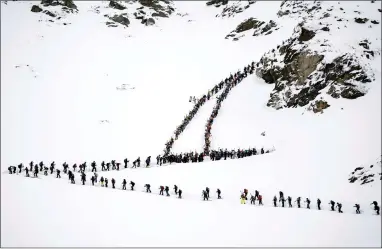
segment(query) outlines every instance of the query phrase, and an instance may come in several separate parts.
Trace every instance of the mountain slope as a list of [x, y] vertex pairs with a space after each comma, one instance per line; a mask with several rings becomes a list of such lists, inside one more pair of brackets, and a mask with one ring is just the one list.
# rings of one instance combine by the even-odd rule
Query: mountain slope
[[[323, 53], [327, 64], [344, 52], [354, 55], [372, 81], [365, 85], [365, 95], [356, 99], [334, 98], [323, 91], [302, 108], [285, 108], [286, 95], [277, 87], [281, 80], [271, 83], [262, 76], [273, 67], [264, 62], [277, 58], [280, 67], [295, 64], [281, 62], [280, 47], [289, 39], [301, 36], [302, 27], [313, 30], [316, 20], [300, 14], [318, 3], [257, 1], [233, 16], [221, 16], [226, 6], [246, 6], [246, 2], [234, 2], [218, 7], [201, 2], [168, 2], [174, 9], [168, 17], [155, 17], [155, 24], [147, 26], [133, 16], [143, 6], [140, 2], [122, 3], [130, 7], [125, 10], [110, 8], [110, 2], [75, 2], [78, 12], [61, 14], [62, 6], [49, 6], [45, 9], [63, 16], [59, 21], [42, 12], [30, 12], [33, 5], [44, 6], [37, 2], [1, 2], [1, 79], [2, 85], [1, 108], [1, 160], [2, 246], [308, 246], [380, 246], [381, 236], [380, 216], [375, 216], [370, 204], [374, 200], [381, 204], [381, 180], [376, 180], [371, 184], [349, 183], [349, 175], [357, 167], [374, 162], [381, 152], [380, 40], [381, 34], [377, 26], [369, 28], [353, 21], [354, 14], [380, 21], [377, 3], [321, 2], [320, 8], [309, 13], [318, 16], [333, 5], [335, 9], [324, 22], [333, 32], [318, 31], [316, 36], [302, 45], [293, 39], [291, 49], [301, 48], [324, 52], [315, 46], [319, 40], [327, 39], [333, 50]], [[249, 75], [227, 95], [212, 128], [212, 149], [233, 149], [253, 147], [275, 147], [275, 152], [241, 159], [211, 162], [207, 157], [204, 163], [177, 164], [155, 167], [155, 157], [163, 151], [164, 144], [192, 107], [188, 96], [199, 97], [221, 81], [250, 64], [259, 61], [257, 74]], [[120, 188], [122, 179], [136, 182], [136, 192], [90, 186], [90, 172], [85, 186], [80, 186], [80, 175], [76, 174], [76, 185], [70, 185], [64, 173], [61, 179], [53, 179], [54, 175], [32, 179], [6, 173], [8, 166], [43, 161], [48, 165], [54, 160], [59, 168], [65, 160], [71, 167], [74, 163], [110, 161], [114, 159], [120, 162], [127, 157], [132, 162], [140, 155], [142, 162], [151, 155], [152, 167], [103, 172], [98, 175], [117, 180], [116, 187]], [[174, 153], [202, 150], [205, 125], [216, 101], [213, 97], [200, 110], [174, 144]], [[265, 22], [276, 21], [278, 29], [267, 35], [253, 36], [254, 30], [248, 30], [236, 41], [224, 38], [241, 23], [252, 17]], [[292, 208], [273, 208], [271, 200], [280, 190], [295, 200], [299, 196], [312, 199], [312, 210]], [[245, 187], [251, 192], [258, 189], [264, 198], [264, 206], [240, 205], [240, 193]], [[175, 183], [183, 190], [183, 198], [156, 196], [160, 184], [171, 188]], [[108, 17], [125, 13], [131, 24], [108, 27]], [[310, 104], [321, 97], [331, 105], [321, 113], [308, 111]], [[370, 50], [375, 51], [374, 57], [367, 59], [359, 42], [367, 38]], [[342, 203], [344, 213], [330, 212], [327, 204], [331, 200]], [[267, 105], [271, 94], [281, 96], [280, 110]], [[201, 190], [208, 186], [211, 190], [212, 201], [201, 202]], [[348, 14], [349, 24], [334, 21], [334, 16], [343, 17]], [[151, 184], [153, 194], [142, 193], [145, 183]], [[362, 215], [355, 215], [354, 203], [361, 203]], [[216, 200], [216, 188], [222, 189], [223, 200]], [[322, 212], [316, 209], [316, 198], [322, 199]], [[300, 88], [307, 88], [310, 82], [304, 82]], [[287, 87], [295, 90], [293, 80]], [[299, 26], [305, 17], [306, 23]]]

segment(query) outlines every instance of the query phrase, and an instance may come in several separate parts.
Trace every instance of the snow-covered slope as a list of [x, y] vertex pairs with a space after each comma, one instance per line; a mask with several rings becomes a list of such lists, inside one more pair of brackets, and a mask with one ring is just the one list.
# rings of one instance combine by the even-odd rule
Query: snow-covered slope
[[[188, 96], [199, 97], [232, 73], [273, 53], [278, 59], [278, 46], [292, 37], [300, 35], [298, 27], [305, 17], [307, 27], [314, 24], [314, 19], [287, 11], [288, 5], [271, 1], [251, 1], [250, 7], [231, 16], [223, 8], [233, 6], [247, 6], [247, 3], [232, 3], [218, 7], [201, 2], [183, 1], [160, 3], [175, 10], [167, 17], [154, 16], [156, 24], [145, 26], [133, 14], [143, 9], [148, 19], [154, 10], [135, 1], [120, 3], [131, 7], [124, 10], [112, 9], [109, 2], [76, 2], [76, 11], [66, 13], [61, 6], [39, 6], [63, 17], [57, 20], [42, 12], [30, 12], [37, 2], [10, 1], [1, 3], [1, 154], [1, 228], [2, 246], [323, 246], [381, 246], [381, 216], [375, 216], [370, 204], [374, 200], [381, 204], [381, 181], [376, 178], [372, 184], [349, 184], [349, 173], [359, 166], [374, 162], [381, 152], [381, 126], [380, 27], [358, 26], [354, 23], [344, 24], [339, 31], [323, 35], [334, 48], [323, 55], [333, 59], [342, 52], [354, 54], [373, 80], [365, 85], [365, 95], [353, 100], [321, 94], [331, 106], [320, 115], [303, 108], [287, 108], [276, 110], [267, 104], [277, 85], [267, 84], [259, 71], [271, 68], [264, 64], [257, 73], [248, 76], [228, 94], [213, 124], [211, 149], [225, 148], [274, 147], [275, 151], [269, 154], [232, 160], [132, 169], [98, 173], [109, 179], [114, 178], [119, 189], [123, 178], [136, 183], [136, 192], [90, 186], [89, 178], [85, 186], [80, 186], [78, 173], [75, 185], [69, 184], [65, 173], [60, 180], [51, 175], [33, 179], [7, 173], [8, 166], [43, 161], [47, 164], [54, 160], [59, 167], [65, 161], [69, 164], [116, 159], [119, 163], [127, 156], [131, 161], [140, 156], [143, 161], [150, 154], [154, 165], [156, 155], [162, 153], [164, 144], [192, 107]], [[202, 150], [205, 125], [216, 101], [213, 97], [200, 110], [174, 144], [173, 153]], [[352, 22], [358, 4], [363, 17], [380, 22], [380, 3], [321, 2], [321, 11], [335, 4], [337, 17], [342, 18], [340, 8], [350, 11], [348, 21]], [[252, 30], [236, 41], [224, 38], [241, 23], [250, 17], [266, 22], [274, 20], [278, 28], [266, 35], [253, 36]], [[299, 196], [312, 199], [312, 210], [292, 208], [273, 208], [270, 201], [280, 190], [295, 200]], [[252, 194], [257, 188], [264, 197], [264, 206], [240, 205], [240, 193], [246, 187]], [[171, 188], [176, 183], [183, 191], [183, 198], [156, 196], [159, 185], [167, 185]], [[373, 59], [362, 57], [356, 33], [362, 34], [358, 40], [368, 39], [370, 50], [375, 51]], [[111, 16], [124, 14], [131, 24], [112, 27], [105, 25]], [[327, 203], [331, 200], [342, 203], [344, 214], [330, 212]], [[208, 186], [211, 190], [212, 201], [201, 202], [201, 190]], [[306, 45], [317, 52], [316, 41], [325, 38], [318, 35]], [[153, 194], [141, 192], [145, 183], [151, 183]], [[354, 203], [361, 204], [362, 215], [355, 215]], [[321, 198], [323, 210], [318, 212], [315, 203], [317, 198]], [[216, 187], [222, 190], [223, 200], [216, 200]], [[324, 20], [332, 26], [339, 24], [330, 18]]]

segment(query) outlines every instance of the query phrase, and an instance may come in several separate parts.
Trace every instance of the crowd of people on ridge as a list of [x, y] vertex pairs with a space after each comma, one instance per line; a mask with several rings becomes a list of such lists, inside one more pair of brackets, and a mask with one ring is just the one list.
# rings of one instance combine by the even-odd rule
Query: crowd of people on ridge
[[215, 118], [216, 118], [221, 107], [222, 102], [227, 98], [229, 92], [238, 84], [245, 78], [247, 77], [248, 73], [253, 75], [255, 64], [253, 61], [251, 64], [245, 67], [244, 66], [244, 71], [243, 73], [239, 71], [233, 75], [232, 74], [227, 78], [219, 83], [219, 90], [225, 86], [225, 88], [221, 94], [216, 98], [216, 105], [215, 105], [206, 125], [205, 134], [204, 141], [205, 139], [204, 152], [207, 155], [209, 155], [211, 142], [211, 128]]
[[173, 136], [166, 142], [164, 151], [164, 155], [167, 156], [170, 152], [174, 143], [178, 138], [181, 133], [182, 133], [203, 104], [225, 87], [224, 91], [221, 95], [217, 97], [217, 103], [208, 121], [207, 122], [205, 136], [205, 144], [204, 155], [207, 156], [209, 155], [211, 127], [214, 119], [217, 115], [220, 108], [221, 103], [227, 96], [230, 90], [239, 83], [240, 83], [243, 78], [247, 77], [247, 74], [253, 74], [255, 65], [254, 61], [252, 63], [244, 68], [244, 74], [239, 71], [233, 75], [231, 74], [229, 78], [227, 78], [216, 85], [200, 98], [198, 99], [194, 97], [190, 96], [189, 102], [194, 102], [194, 106], [192, 110], [185, 116], [181, 124], [176, 128]]

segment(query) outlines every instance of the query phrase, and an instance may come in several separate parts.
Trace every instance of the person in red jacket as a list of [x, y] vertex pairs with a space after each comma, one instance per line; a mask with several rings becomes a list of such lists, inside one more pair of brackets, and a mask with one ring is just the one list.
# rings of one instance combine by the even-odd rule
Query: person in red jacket
[[244, 189], [244, 194], [246, 201], [247, 199], [248, 190], [246, 189]]
[[262, 200], [262, 195], [260, 195], [256, 198], [258, 198], [259, 204], [259, 205], [263, 205]]

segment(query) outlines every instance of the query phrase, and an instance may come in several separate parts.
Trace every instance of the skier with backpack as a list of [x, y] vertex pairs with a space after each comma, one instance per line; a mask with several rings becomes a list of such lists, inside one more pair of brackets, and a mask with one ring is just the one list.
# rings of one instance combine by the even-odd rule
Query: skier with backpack
[[146, 189], [146, 193], [151, 193], [151, 191], [150, 186], [151, 188], [150, 184], [145, 184], [144, 186]]

